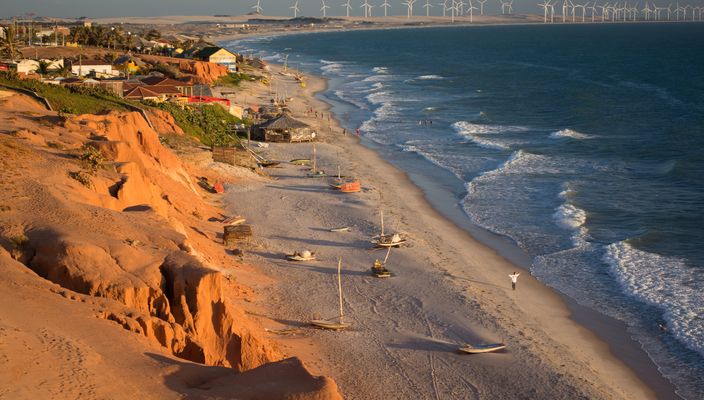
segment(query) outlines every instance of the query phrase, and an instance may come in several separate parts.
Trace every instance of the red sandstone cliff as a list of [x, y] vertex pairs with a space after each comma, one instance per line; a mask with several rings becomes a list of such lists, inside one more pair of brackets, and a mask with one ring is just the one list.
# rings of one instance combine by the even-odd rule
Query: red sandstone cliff
[[[161, 145], [157, 133], [136, 113], [116, 113], [63, 118], [43, 109], [22, 95], [0, 98], [0, 233], [0, 264], [6, 276], [0, 287], [0, 302], [16, 305], [11, 309], [0, 307], [0, 358], [5, 358], [12, 369], [22, 364], [22, 355], [2, 346], [7, 324], [16, 327], [18, 338], [30, 344], [38, 336], [35, 318], [46, 318], [45, 329], [66, 339], [86, 354], [77, 363], [89, 357], [117, 379], [125, 379], [126, 371], [111, 369], [106, 356], [124, 358], [135, 365], [145, 366], [144, 356], [155, 348], [184, 360], [179, 371], [191, 371], [186, 374], [164, 367], [164, 382], [173, 381], [168, 390], [186, 394], [195, 387], [207, 397], [326, 399], [339, 398], [334, 381], [311, 376], [298, 360], [286, 360], [262, 334], [261, 329], [230, 301], [231, 293], [239, 292], [237, 284], [223, 278], [218, 263], [227, 262], [214, 239], [219, 226], [206, 220], [219, 212], [204, 201], [181, 160]], [[125, 354], [113, 354], [99, 347], [96, 331], [122, 342], [136, 335], [145, 339], [144, 345], [126, 345]], [[37, 386], [34, 397], [70, 398], [71, 390], [52, 395]], [[167, 116], [155, 114], [157, 128], [164, 131], [175, 125]], [[65, 322], [43, 314], [55, 308], [67, 315]], [[81, 307], [58, 300], [49, 293], [58, 293], [62, 299], [80, 300]], [[90, 328], [90, 333], [62, 326], [64, 322]], [[244, 373], [236, 374], [230, 369], [207, 369], [225, 366]], [[120, 398], [115, 391], [102, 397]], [[0, 387], [13, 384], [0, 378]]]

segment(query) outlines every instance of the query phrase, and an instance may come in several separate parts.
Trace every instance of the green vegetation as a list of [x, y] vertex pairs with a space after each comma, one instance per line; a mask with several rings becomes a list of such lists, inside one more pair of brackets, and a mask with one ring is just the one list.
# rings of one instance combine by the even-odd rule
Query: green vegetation
[[81, 162], [84, 169], [85, 170], [94, 174], [100, 169], [104, 168], [105, 159], [102, 154], [99, 150], [91, 146], [84, 146], [82, 149], [82, 153], [80, 154], [79, 159]]
[[76, 86], [65, 87], [56, 85], [46, 84], [33, 80], [21, 80], [17, 79], [10, 74], [0, 73], [0, 84], [10, 87], [24, 89], [33, 91], [43, 97], [47, 98], [53, 109], [58, 111], [63, 114], [82, 114], [86, 113], [95, 114], [106, 112], [113, 110], [126, 111], [131, 104], [119, 97], [114, 93], [98, 87]]
[[231, 73], [219, 78], [215, 83], [216, 86], [238, 87], [242, 81], [246, 81], [257, 80], [246, 73], [237, 73], [233, 74]]
[[5, 58], [9, 58], [14, 62], [17, 58], [21, 58], [21, 53], [19, 50], [20, 42], [17, 38], [17, 32], [13, 23], [6, 28], [4, 37], [0, 39], [0, 57]]
[[220, 105], [216, 104], [211, 105], [187, 106], [183, 107], [170, 103], [152, 104], [165, 111], [171, 113], [179, 127], [187, 134], [196, 138], [202, 143], [206, 145], [234, 145], [239, 143], [239, 138], [234, 134], [229, 132], [229, 127], [242, 122], [242, 121], [232, 115]]

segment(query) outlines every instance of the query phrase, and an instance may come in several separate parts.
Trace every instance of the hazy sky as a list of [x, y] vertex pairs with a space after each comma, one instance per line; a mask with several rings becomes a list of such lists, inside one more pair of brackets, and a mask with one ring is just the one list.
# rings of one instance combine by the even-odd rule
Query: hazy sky
[[[187, 15], [206, 15], [221, 14], [240, 15], [250, 12], [257, 0], [0, 0], [0, 17], [18, 16], [30, 12], [43, 16], [72, 17], [86, 16], [91, 17], [122, 16]], [[261, 0], [261, 6], [264, 10], [264, 15], [292, 15], [290, 8], [296, 0]], [[320, 16], [321, 0], [299, 0], [299, 7], [303, 16]], [[542, 0], [514, 0], [514, 12], [543, 13], [536, 4]], [[327, 16], [343, 15], [345, 10], [341, 5], [347, 0], [325, 0], [330, 7]], [[390, 15], [406, 15], [406, 7], [401, 4], [402, 0], [387, 0], [392, 7], [389, 11]], [[485, 14], [500, 14], [499, 0], [488, 0], [485, 4]], [[353, 15], [364, 15], [360, 6], [364, 0], [351, 0]], [[425, 15], [424, 5], [427, 0], [417, 0], [414, 9], [416, 15]], [[442, 7], [438, 5], [443, 0], [429, 0], [434, 6], [431, 10], [431, 14], [442, 15]], [[373, 10], [373, 15], [381, 15], [384, 11], [378, 6], [385, 0], [369, 0], [370, 4], [377, 5]], [[681, 0], [679, 4], [702, 4], [702, 0]], [[669, 4], [670, 0], [655, 1], [662, 6]], [[586, 3], [587, 0], [571, 0], [575, 3]], [[612, 2], [614, 0], [600, 0], [599, 3]], [[643, 8], [643, 2], [639, 0], [639, 8]]]

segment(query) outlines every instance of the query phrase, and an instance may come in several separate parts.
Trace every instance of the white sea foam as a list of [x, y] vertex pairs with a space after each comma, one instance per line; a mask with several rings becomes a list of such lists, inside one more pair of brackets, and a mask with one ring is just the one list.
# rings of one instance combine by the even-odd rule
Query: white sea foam
[[422, 110], [425, 112], [432, 112], [437, 111], [438, 108], [436, 107], [427, 107]]
[[566, 229], [576, 229], [582, 226], [586, 221], [587, 217], [587, 213], [583, 210], [569, 203], [565, 203], [558, 207], [553, 215], [553, 218], [558, 225]]
[[[527, 131], [527, 128], [516, 126], [487, 125], [481, 124], [475, 124], [465, 121], [460, 121], [451, 125], [458, 134], [469, 139], [475, 143], [483, 147], [502, 150], [506, 150], [511, 149], [511, 145], [496, 134], [507, 133], [515, 133]], [[491, 136], [496, 135], [495, 138]]]
[[344, 66], [341, 63], [337, 62], [330, 61], [324, 60], [320, 60], [320, 61], [323, 65], [319, 68], [325, 73], [337, 73], [341, 71]]
[[550, 138], [570, 138], [580, 140], [594, 139], [594, 136], [586, 134], [570, 129], [564, 129], [557, 131], [550, 134]]
[[388, 68], [386, 67], [374, 67], [373, 70], [376, 74], [388, 74]]
[[633, 247], [626, 240], [608, 245], [604, 259], [610, 266], [613, 273], [627, 293], [662, 310], [667, 329], [679, 340], [691, 349], [704, 356], [704, 319], [700, 313], [704, 308], [704, 281], [696, 273], [695, 269], [687, 265], [684, 259], [664, 256], [639, 250]]
[[418, 77], [415, 79], [422, 80], [441, 80], [445, 79], [444, 77], [437, 75], [423, 75]]

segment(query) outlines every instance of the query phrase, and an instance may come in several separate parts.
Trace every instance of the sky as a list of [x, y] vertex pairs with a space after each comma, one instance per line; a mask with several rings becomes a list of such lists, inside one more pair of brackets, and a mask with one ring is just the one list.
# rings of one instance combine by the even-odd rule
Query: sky
[[[75, 17], [146, 16], [169, 15], [213, 15], [217, 14], [240, 15], [252, 11], [256, 0], [0, 0], [0, 17], [20, 16], [32, 12], [39, 16], [60, 17]], [[264, 15], [293, 16], [290, 8], [296, 0], [260, 0]], [[514, 0], [514, 13], [533, 13], [542, 14], [542, 10], [536, 4], [542, 0]], [[302, 16], [320, 16], [321, 0], [298, 0]], [[325, 0], [329, 7], [328, 16], [344, 15], [345, 10], [341, 5], [347, 0]], [[388, 10], [390, 15], [406, 15], [407, 8], [402, 5], [402, 0], [387, 0], [392, 7]], [[499, 0], [488, 0], [485, 4], [485, 14], [500, 14]], [[352, 15], [363, 15], [361, 5], [364, 0], [351, 0]], [[429, 0], [432, 5], [431, 15], [442, 15], [442, 6], [437, 5], [444, 0]], [[428, 0], [417, 0], [414, 9], [414, 15], [425, 15], [424, 3]], [[385, 0], [369, 0], [369, 3], [376, 6], [373, 10], [373, 15], [381, 15], [382, 11], [379, 6]], [[702, 5], [704, 0], [680, 0], [680, 4]], [[657, 4], [664, 6], [675, 1], [659, 0]], [[572, 0], [575, 4], [588, 2], [586, 0]], [[598, 3], [613, 2], [613, 0], [602, 0]], [[643, 8], [643, 2], [639, 1], [639, 8]]]

